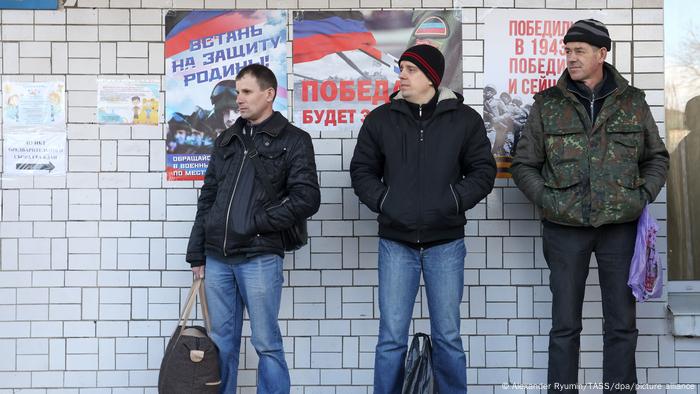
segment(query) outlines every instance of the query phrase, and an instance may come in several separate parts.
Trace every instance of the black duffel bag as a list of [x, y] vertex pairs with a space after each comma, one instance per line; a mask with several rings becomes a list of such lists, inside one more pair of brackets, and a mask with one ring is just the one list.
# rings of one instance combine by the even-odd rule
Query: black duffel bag
[[[432, 394], [436, 393], [434, 386], [434, 378], [432, 365], [431, 346], [431, 342], [429, 336], [423, 333], [416, 333], [413, 338], [410, 348], [408, 351], [405, 364], [405, 377], [402, 389], [402, 394]], [[422, 337], [423, 345], [421, 350], [420, 341]]]
[[[160, 369], [158, 385], [158, 392], [162, 394], [179, 394], [218, 393], [221, 384], [218, 353], [218, 348], [207, 334], [210, 324], [206, 298], [202, 278], [194, 280], [188, 298], [177, 327], [166, 348]], [[187, 325], [191, 311], [195, 303], [197, 293], [199, 293], [205, 327]]]

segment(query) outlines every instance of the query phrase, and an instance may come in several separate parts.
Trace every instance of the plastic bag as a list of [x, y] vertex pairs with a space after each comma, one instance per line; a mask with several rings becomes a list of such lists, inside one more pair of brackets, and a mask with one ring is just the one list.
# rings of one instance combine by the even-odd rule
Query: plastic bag
[[[416, 333], [413, 338], [411, 345], [406, 358], [405, 367], [405, 376], [402, 390], [402, 394], [434, 394], [434, 379], [432, 366], [431, 343], [429, 336], [423, 333]], [[421, 350], [420, 341], [421, 337], [423, 340], [423, 345]]]
[[658, 298], [662, 295], [663, 281], [663, 277], [661, 263], [656, 248], [656, 235], [658, 230], [658, 226], [655, 220], [650, 214], [646, 204], [638, 221], [635, 247], [630, 269], [628, 281], [628, 285], [632, 290], [634, 296], [639, 302], [643, 302], [651, 298]]

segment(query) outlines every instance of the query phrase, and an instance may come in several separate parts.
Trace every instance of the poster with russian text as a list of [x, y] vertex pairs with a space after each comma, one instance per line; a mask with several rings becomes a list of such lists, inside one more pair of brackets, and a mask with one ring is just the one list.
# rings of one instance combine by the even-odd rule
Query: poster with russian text
[[[511, 178], [510, 169], [513, 155], [533, 102], [533, 95], [557, 84], [558, 79], [566, 68], [563, 38], [569, 27], [577, 20], [592, 18], [605, 22], [605, 14], [599, 11], [575, 10], [520, 9], [515, 12], [509, 9], [492, 9], [484, 18], [484, 67], [483, 116], [498, 168], [497, 178]], [[610, 53], [608, 59], [612, 58]]]
[[168, 180], [203, 180], [214, 141], [221, 132], [233, 124], [239, 115], [236, 99], [235, 77], [242, 68], [253, 63], [263, 64], [273, 70], [278, 82], [277, 96], [273, 108], [288, 117], [286, 42], [287, 38], [287, 12], [282, 10], [257, 11], [259, 10], [222, 11], [170, 11], [166, 17], [165, 63], [166, 67], [165, 89], [166, 95], [165, 120], [167, 124], [166, 143], [166, 171]]
[[66, 174], [66, 135], [65, 130], [63, 132], [49, 131], [18, 132], [14, 131], [4, 133], [3, 156], [4, 160], [3, 165], [4, 175], [13, 176], [30, 176], [41, 175], [60, 176]]
[[97, 111], [98, 123], [105, 124], [136, 124], [155, 125], [159, 124], [160, 90], [160, 84], [158, 80], [109, 79], [97, 79]]
[[42, 125], [47, 128], [65, 129], [65, 84], [59, 81], [43, 82], [29, 82], [7, 81], [3, 83], [3, 122], [5, 128], [28, 127]]
[[462, 30], [460, 10], [368, 10], [364, 11], [299, 11], [294, 13], [293, 24], [294, 123], [306, 131], [353, 133], [359, 129], [365, 116], [374, 108], [389, 101], [389, 96], [398, 89], [398, 60], [406, 48], [419, 44], [428, 44], [439, 48], [445, 57], [445, 70], [442, 85], [462, 94]]

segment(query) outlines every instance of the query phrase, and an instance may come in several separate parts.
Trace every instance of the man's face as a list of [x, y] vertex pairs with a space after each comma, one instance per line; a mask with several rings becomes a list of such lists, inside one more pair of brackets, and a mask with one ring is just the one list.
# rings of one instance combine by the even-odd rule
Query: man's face
[[201, 132], [197, 131], [193, 131], [192, 135], [193, 143], [192, 145], [199, 146], [203, 145], [202, 144], [203, 135]]
[[222, 119], [225, 126], [227, 128], [231, 127], [239, 116], [238, 112], [231, 108], [227, 108], [223, 110]]
[[495, 95], [495, 91], [494, 91], [490, 89], [484, 89], [483, 92], [483, 97], [485, 100], [489, 100]]
[[400, 62], [399, 66], [401, 71], [399, 75], [400, 83], [400, 90], [404, 98], [408, 101], [428, 96], [433, 91], [433, 87], [432, 83], [423, 72], [412, 62], [405, 60]]
[[567, 68], [572, 80], [582, 82], [594, 80], [601, 71], [607, 54], [607, 49], [594, 47], [587, 43], [579, 42], [570, 42], [565, 45], [567, 64]]
[[237, 100], [241, 117], [253, 123], [260, 121], [272, 111], [272, 105], [275, 93], [272, 88], [262, 89], [258, 83], [257, 79], [250, 74], [247, 74], [236, 81], [236, 89], [238, 93]]
[[186, 130], [182, 129], [178, 129], [175, 134], [175, 140], [177, 144], [183, 144], [186, 142], [187, 134]]

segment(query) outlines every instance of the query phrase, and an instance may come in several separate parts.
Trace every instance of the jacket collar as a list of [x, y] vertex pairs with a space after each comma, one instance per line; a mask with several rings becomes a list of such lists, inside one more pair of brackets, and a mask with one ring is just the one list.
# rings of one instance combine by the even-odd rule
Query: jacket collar
[[[629, 82], [611, 65], [606, 62], [604, 65], [604, 71], [606, 75], [605, 80], [598, 96], [606, 96], [612, 93], [619, 96], [629, 86]], [[556, 85], [565, 95], [570, 96], [575, 99], [571, 90], [578, 90], [573, 85], [568, 69], [563, 72]], [[590, 94], [582, 94], [583, 97], [590, 97]]]
[[[456, 109], [459, 104], [463, 102], [463, 96], [447, 88], [439, 87], [438, 92], [438, 98], [435, 111], [432, 116], [438, 115], [440, 113]], [[405, 113], [412, 116], [408, 103], [403, 96], [400, 90], [390, 95], [390, 108], [393, 110]]]
[[[255, 133], [265, 133], [275, 139], [287, 125], [290, 122], [279, 112], [275, 111], [271, 116], [259, 125], [255, 125]], [[247, 125], [247, 121], [240, 116], [231, 127], [223, 131], [220, 146], [225, 146], [229, 144], [237, 133], [242, 132], [244, 127]]]

